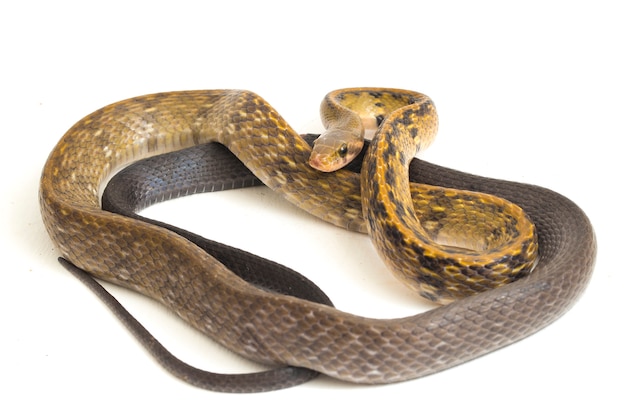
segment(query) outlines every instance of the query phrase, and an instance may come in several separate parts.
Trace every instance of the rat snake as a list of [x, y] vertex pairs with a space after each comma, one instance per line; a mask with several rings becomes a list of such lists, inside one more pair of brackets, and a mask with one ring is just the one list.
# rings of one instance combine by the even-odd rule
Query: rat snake
[[[383, 320], [355, 316], [326, 305], [260, 289], [242, 279], [196, 245], [165, 228], [101, 210], [99, 198], [103, 184], [114, 170], [135, 160], [212, 141], [223, 143], [266, 184], [311, 213], [349, 229], [363, 231], [373, 223], [362, 219], [359, 175], [343, 170], [329, 175], [306, 167], [310, 148], [264, 100], [250, 92], [226, 90], [165, 93], [134, 98], [108, 106], [82, 119], [68, 131], [53, 150], [43, 170], [40, 188], [40, 204], [45, 227], [64, 257], [79, 268], [100, 278], [134, 289], [165, 304], [193, 326], [238, 353], [263, 363], [285, 364], [312, 369], [343, 380], [365, 383], [386, 383], [419, 377], [459, 364], [523, 338], [555, 320], [569, 308], [587, 284], [595, 257], [595, 236], [587, 217], [575, 204], [560, 195], [540, 187], [477, 177], [403, 157], [411, 178], [430, 185], [488, 193], [513, 202], [524, 210], [536, 227], [539, 258], [533, 270], [522, 279], [468, 296], [464, 290], [451, 296], [455, 301], [413, 317]], [[450, 292], [431, 279], [421, 291], [425, 296], [449, 303]], [[440, 210], [443, 193], [426, 200], [436, 202], [435, 209], [425, 209], [434, 220]], [[404, 203], [393, 208], [399, 214], [408, 209]], [[381, 154], [399, 154], [385, 147]], [[294, 194], [306, 196], [298, 201]], [[454, 266], [445, 269], [457, 273]]]

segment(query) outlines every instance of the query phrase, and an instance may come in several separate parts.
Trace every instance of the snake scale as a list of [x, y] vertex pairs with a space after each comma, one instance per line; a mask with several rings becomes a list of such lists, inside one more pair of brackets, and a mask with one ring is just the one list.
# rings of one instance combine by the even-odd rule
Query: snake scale
[[[540, 258], [528, 276], [467, 297], [453, 297], [455, 301], [416, 316], [384, 320], [355, 316], [326, 305], [260, 289], [242, 279], [193, 243], [162, 227], [103, 211], [98, 197], [107, 178], [122, 165], [146, 157], [214, 141], [224, 144], [264, 183], [304, 209], [347, 229], [364, 231], [367, 227], [362, 217], [359, 175], [343, 169], [329, 175], [306, 167], [311, 149], [268, 104], [250, 91], [216, 90], [156, 94], [122, 101], [96, 111], [73, 126], [54, 148], [43, 170], [40, 189], [40, 204], [45, 227], [65, 259], [96, 277], [128, 287], [162, 302], [198, 329], [234, 351], [259, 362], [309, 368], [343, 380], [364, 383], [389, 383], [427, 375], [470, 360], [527, 336], [560, 317], [578, 297], [590, 279], [596, 248], [594, 232], [585, 214], [567, 198], [540, 187], [478, 177], [414, 160], [408, 167], [410, 178], [424, 184], [488, 193], [510, 201], [522, 208], [536, 227]], [[293, 195], [304, 189], [308, 192], [300, 202]], [[263, 159], [269, 154], [276, 158], [270, 167]], [[438, 290], [425, 293], [439, 298]]]

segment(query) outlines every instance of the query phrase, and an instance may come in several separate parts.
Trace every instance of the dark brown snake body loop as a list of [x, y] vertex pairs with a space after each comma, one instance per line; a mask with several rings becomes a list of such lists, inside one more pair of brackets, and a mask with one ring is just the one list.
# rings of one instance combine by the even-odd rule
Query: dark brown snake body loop
[[[98, 200], [99, 188], [111, 170], [136, 158], [192, 146], [218, 138], [243, 161], [256, 161], [254, 151], [247, 148], [261, 138], [265, 152], [280, 156], [277, 163], [282, 171], [273, 178], [260, 170], [254, 173], [279, 193], [295, 184], [288, 180], [291, 170], [307, 163], [309, 149], [267, 104], [245, 95], [220, 92], [187, 92], [143, 97], [112, 105], [82, 120], [66, 134], [50, 157], [43, 172], [40, 197], [45, 225], [66, 259], [95, 276], [123, 285], [161, 301], [198, 329], [242, 355], [264, 363], [286, 364], [312, 369], [343, 380], [364, 383], [386, 383], [420, 377], [454, 366], [519, 340], [548, 325], [567, 311], [585, 288], [593, 268], [596, 246], [593, 230], [585, 214], [567, 198], [540, 187], [472, 176], [415, 160], [409, 167], [411, 181], [494, 194], [520, 205], [536, 225], [539, 247], [539, 261], [532, 273], [520, 280], [439, 307], [417, 316], [387, 320], [359, 317], [321, 304], [263, 291], [243, 281], [192, 243], [160, 227], [102, 211]], [[295, 142], [292, 148], [268, 142], [267, 138], [283, 136]], [[149, 152], [137, 151], [138, 139], [146, 138], [142, 145]], [[327, 177], [319, 176], [321, 190], [336, 185], [323, 184]], [[201, 119], [213, 124], [211, 128], [196, 123]], [[178, 144], [173, 147], [163, 147], [164, 141]], [[246, 109], [230, 114], [227, 109]], [[341, 181], [336, 186], [341, 194]]]

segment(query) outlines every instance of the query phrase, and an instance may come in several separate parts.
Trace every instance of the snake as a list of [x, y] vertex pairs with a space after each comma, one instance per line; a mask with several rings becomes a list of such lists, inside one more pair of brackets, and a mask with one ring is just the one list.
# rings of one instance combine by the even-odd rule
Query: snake
[[[195, 328], [239, 354], [259, 362], [308, 368], [345, 381], [370, 384], [397, 382], [432, 374], [475, 358], [522, 339], [556, 320], [576, 302], [591, 277], [596, 253], [595, 233], [585, 213], [571, 200], [543, 187], [475, 176], [413, 159], [416, 146], [399, 131], [403, 123], [410, 134], [413, 126], [400, 116], [397, 123], [382, 123], [368, 149], [360, 174], [345, 170], [323, 173], [309, 166], [311, 148], [267, 102], [252, 92], [237, 90], [210, 90], [161, 93], [132, 98], [105, 107], [81, 119], [62, 137], [49, 156], [42, 173], [39, 197], [44, 226], [65, 260], [96, 277], [131, 289], [162, 302]], [[140, 159], [198, 145], [208, 142], [221, 142], [267, 186], [310, 213], [336, 225], [401, 242], [407, 229], [434, 241], [433, 247], [419, 248], [410, 237], [393, 267], [403, 271], [406, 259], [419, 254], [418, 274], [427, 280], [404, 279], [423, 296], [443, 304], [419, 315], [393, 319], [378, 319], [359, 316], [313, 301], [264, 290], [242, 279], [195, 244], [168, 229], [103, 210], [99, 199], [106, 180], [120, 167]], [[493, 207], [494, 217], [504, 220], [504, 229], [493, 230], [479, 246], [496, 255], [492, 270], [520, 273], [487, 287], [479, 275], [492, 273], [472, 263], [477, 256], [474, 249], [447, 245], [454, 255], [437, 267], [440, 223], [458, 225], [463, 222], [447, 217], [454, 207], [471, 207], [460, 215], [466, 221], [476, 212], [475, 208]], [[519, 251], [501, 255], [503, 245], [490, 246], [490, 240], [500, 241], [503, 236], [507, 241], [523, 239]], [[412, 224], [410, 205], [427, 215], [422, 230]], [[397, 157], [397, 166], [380, 169], [379, 157]], [[412, 112], [419, 115], [433, 106], [423, 99]], [[438, 273], [447, 274], [455, 282], [448, 287], [435, 278]], [[539, 255], [520, 268], [519, 253]], [[510, 201], [507, 214], [496, 200]], [[460, 269], [469, 272], [469, 280], [458, 279]], [[365, 176], [383, 181], [362, 185]], [[386, 140], [400, 135], [400, 147]], [[383, 214], [379, 225], [369, 214]], [[398, 195], [391, 187], [407, 185]], [[521, 231], [537, 229], [530, 238]], [[409, 225], [398, 222], [407, 213]], [[389, 254], [383, 245], [379, 252]]]

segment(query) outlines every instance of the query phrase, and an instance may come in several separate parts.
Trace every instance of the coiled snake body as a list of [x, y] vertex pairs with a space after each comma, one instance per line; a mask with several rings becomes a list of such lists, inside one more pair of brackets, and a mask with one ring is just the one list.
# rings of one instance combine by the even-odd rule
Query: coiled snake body
[[[463, 285], [449, 289], [431, 280], [417, 288], [427, 297], [450, 303], [417, 316], [388, 320], [359, 317], [331, 307], [285, 295], [266, 292], [247, 283], [191, 242], [163, 228], [101, 210], [99, 196], [107, 176], [124, 164], [143, 158], [212, 141], [223, 143], [267, 185], [307, 211], [347, 229], [365, 231], [368, 227], [362, 216], [359, 176], [343, 170], [329, 175], [307, 167], [310, 148], [264, 100], [250, 92], [225, 90], [166, 93], [135, 98], [105, 107], [82, 119], [67, 132], [52, 152], [43, 170], [40, 191], [40, 204], [46, 229], [66, 260], [97, 277], [134, 289], [165, 304], [196, 328], [240, 354], [260, 362], [292, 365], [313, 369], [343, 380], [365, 383], [383, 383], [406, 380], [442, 370], [514, 342], [547, 325], [568, 310], [584, 288], [590, 276], [595, 256], [595, 237], [586, 215], [568, 199], [540, 187], [476, 177], [420, 162], [411, 164], [408, 171], [422, 183], [490, 193], [518, 204], [534, 222], [537, 232], [540, 260], [526, 277], [470, 296]], [[427, 185], [423, 194], [430, 200], [441, 201]], [[406, 195], [396, 207], [397, 213], [406, 211]], [[532, 255], [534, 244], [532, 238], [522, 247]], [[442, 269], [457, 274], [457, 265]], [[528, 273], [530, 266], [515, 267]], [[470, 288], [477, 281], [470, 278]]]

